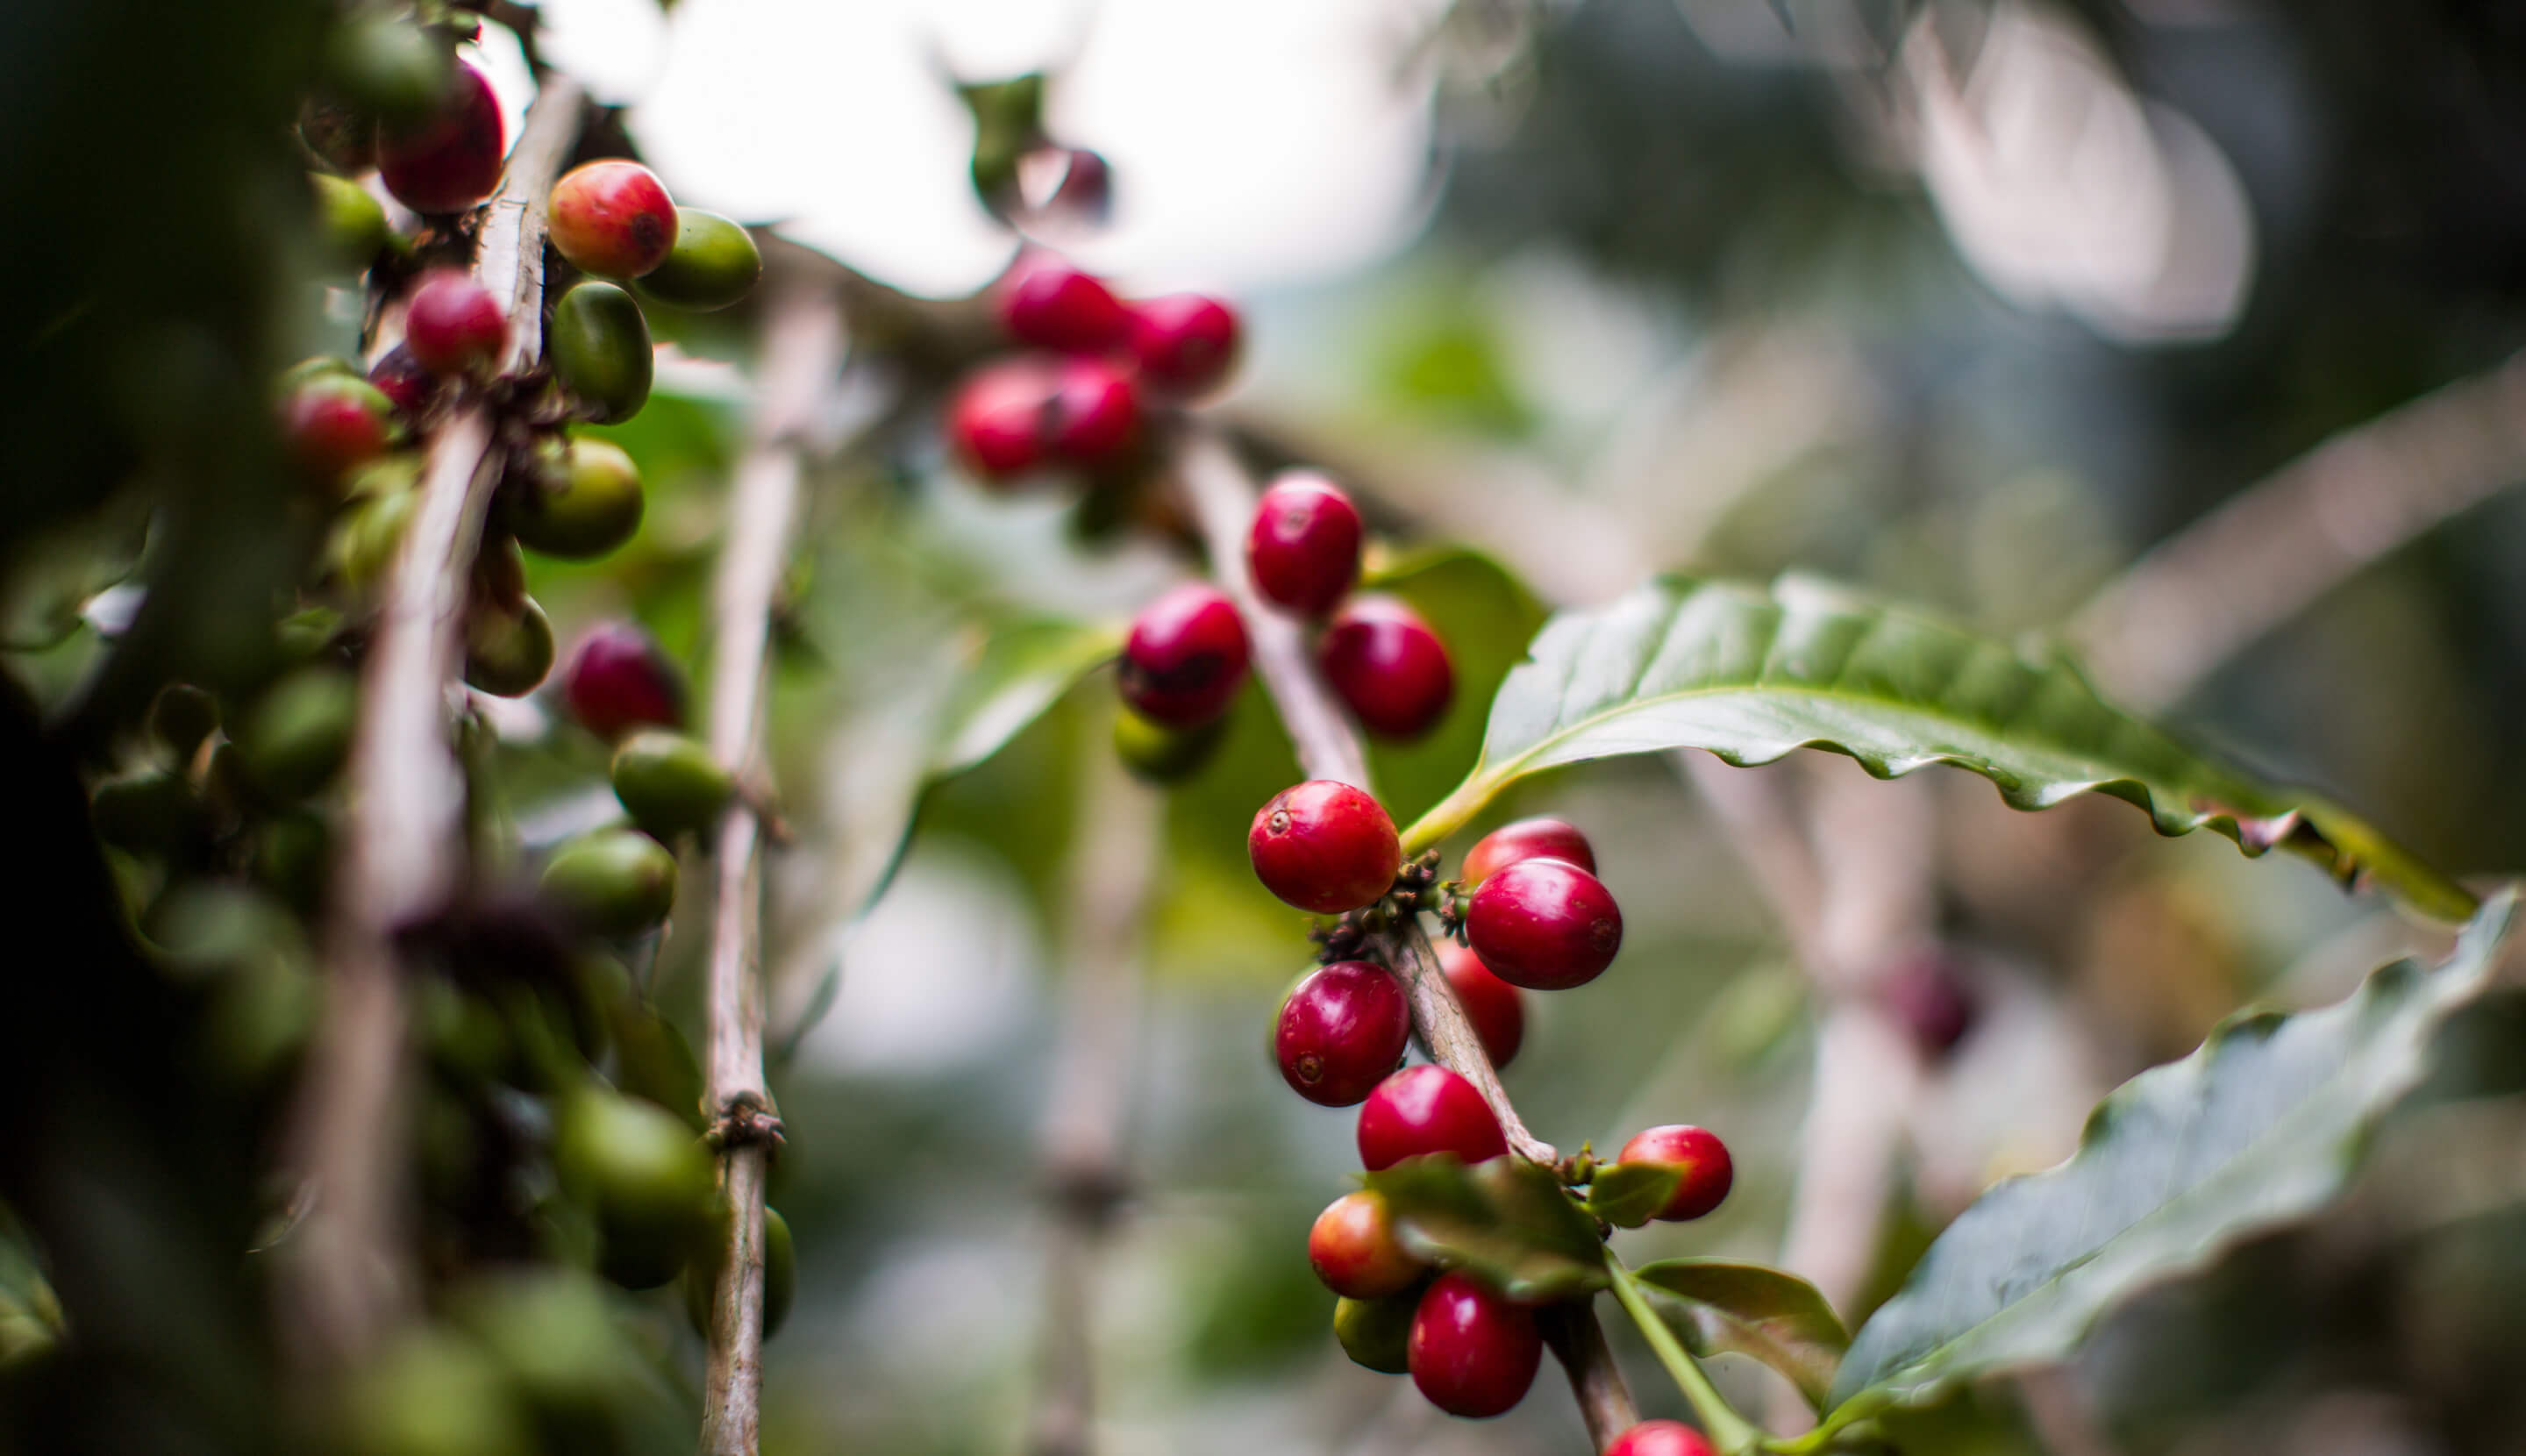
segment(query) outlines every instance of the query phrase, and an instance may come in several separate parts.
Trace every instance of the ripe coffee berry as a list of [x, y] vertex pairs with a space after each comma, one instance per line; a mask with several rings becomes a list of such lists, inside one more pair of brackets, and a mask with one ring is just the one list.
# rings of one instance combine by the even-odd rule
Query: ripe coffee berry
[[1440, 959], [1441, 969], [1494, 1068], [1504, 1068], [1513, 1060], [1522, 1043], [1525, 1017], [1521, 991], [1491, 973], [1470, 948], [1450, 943], [1444, 946]]
[[1012, 337], [1029, 344], [1065, 353], [1093, 353], [1121, 345], [1132, 326], [1132, 317], [1100, 279], [1055, 257], [1038, 256], [1021, 260], [1001, 286], [997, 300], [1002, 323]]
[[1248, 568], [1257, 591], [1272, 604], [1304, 617], [1322, 617], [1339, 604], [1359, 578], [1362, 520], [1347, 496], [1324, 477], [1308, 472], [1288, 472], [1260, 497], [1245, 546]]
[[1194, 396], [1210, 391], [1226, 378], [1236, 363], [1240, 338], [1238, 317], [1226, 304], [1201, 294], [1183, 293], [1146, 300], [1132, 307], [1130, 321], [1130, 344], [1142, 376], [1153, 387], [1178, 396]]
[[1717, 1450], [1702, 1433], [1679, 1422], [1661, 1420], [1642, 1423], [1627, 1430], [1605, 1450], [1604, 1456], [1718, 1456]]
[[1889, 1014], [1908, 1034], [1922, 1055], [1933, 1062], [1945, 1058], [1970, 1031], [1979, 1012], [1973, 994], [1950, 954], [1935, 947], [1909, 957], [1887, 976], [1879, 987], [1880, 1000]]
[[1175, 586], [1147, 606], [1134, 619], [1118, 668], [1119, 690], [1134, 710], [1155, 723], [1176, 728], [1195, 727], [1216, 720], [1228, 707], [1247, 676], [1250, 644], [1237, 609], [1223, 593], [1205, 583], [1189, 582]]
[[1495, 1115], [1470, 1081], [1444, 1068], [1425, 1064], [1394, 1073], [1378, 1085], [1363, 1105], [1357, 1128], [1357, 1144], [1365, 1169], [1378, 1172], [1410, 1157], [1448, 1152], [1469, 1165], [1506, 1154], [1505, 1138]]
[[381, 391], [352, 377], [331, 375], [310, 379], [290, 394], [282, 406], [282, 436], [294, 460], [311, 476], [329, 484], [338, 482], [352, 470], [386, 453], [392, 432], [391, 402]]
[[380, 136], [378, 165], [388, 191], [407, 206], [420, 213], [453, 213], [474, 207], [497, 189], [503, 166], [505, 136], [500, 108], [488, 79], [476, 68], [459, 62], [454, 68], [447, 92], [433, 118], [409, 128], [387, 128]]
[[1029, 473], [1044, 463], [1041, 423], [1053, 391], [1053, 374], [1045, 361], [1031, 358], [996, 360], [982, 367], [963, 379], [948, 408], [947, 427], [950, 447], [963, 464], [987, 483], [1004, 482]]
[[405, 323], [405, 348], [422, 368], [437, 375], [460, 375], [490, 368], [497, 363], [508, 339], [508, 322], [498, 301], [470, 276], [457, 270], [439, 270], [427, 276], [411, 297]]
[[381, 356], [370, 372], [368, 380], [407, 416], [417, 414], [428, 406], [437, 389], [437, 378], [415, 358], [407, 345], [398, 344]]
[[1298, 909], [1335, 916], [1374, 903], [1390, 889], [1402, 863], [1399, 837], [1390, 818], [1375, 798], [1359, 788], [1333, 780], [1316, 778], [1287, 789], [1260, 807], [1249, 829], [1249, 858], [1261, 882], [1278, 897]]
[[1318, 665], [1326, 679], [1370, 731], [1390, 738], [1413, 738], [1431, 729], [1444, 714], [1453, 696], [1453, 673], [1445, 647], [1416, 612], [1397, 599], [1373, 596], [1355, 599], [1331, 623], [1318, 646]]
[[1708, 1214], [1724, 1200], [1733, 1184], [1733, 1162], [1724, 1143], [1707, 1130], [1688, 1125], [1666, 1125], [1643, 1130], [1624, 1144], [1616, 1161], [1623, 1163], [1642, 1163], [1673, 1168], [1682, 1176], [1677, 1190], [1665, 1207], [1652, 1217], [1662, 1221], [1687, 1221]]
[[648, 724], [680, 728], [683, 721], [684, 687], [681, 675], [642, 628], [629, 622], [609, 622], [591, 628], [577, 647], [565, 671], [564, 695], [574, 719], [593, 733], [610, 740], [632, 728]]
[[1425, 1293], [1414, 1320], [1408, 1350], [1409, 1373], [1423, 1395], [1441, 1410], [1460, 1417], [1490, 1418], [1511, 1410], [1529, 1390], [1541, 1363], [1541, 1338], [1533, 1313], [1460, 1271], [1442, 1275]]
[[677, 241], [678, 213], [665, 187], [649, 169], [625, 159], [589, 162], [563, 176], [553, 186], [549, 208], [549, 238], [561, 255], [586, 274], [627, 280], [646, 275], [662, 264]]
[[1422, 1277], [1425, 1268], [1399, 1241], [1386, 1199], [1374, 1192], [1360, 1189], [1338, 1199], [1321, 1213], [1310, 1230], [1308, 1245], [1310, 1263], [1320, 1280], [1339, 1295], [1359, 1300], [1377, 1300], [1408, 1288]]
[[1564, 860], [1530, 858], [1492, 874], [1474, 892], [1466, 913], [1467, 941], [1489, 970], [1511, 984], [1538, 990], [1565, 989], [1587, 983], [1604, 971], [1619, 949], [1622, 936], [1621, 913], [1609, 891], [1593, 875]]
[[1348, 1106], [1361, 1102], [1400, 1064], [1410, 1033], [1409, 1005], [1395, 975], [1381, 966], [1361, 960], [1331, 963], [1309, 974], [1285, 997], [1276, 1024], [1273, 1050], [1284, 1078], [1302, 1097], [1325, 1106]]
[[1565, 860], [1593, 875], [1597, 866], [1590, 842], [1578, 828], [1559, 819], [1539, 817], [1515, 822], [1490, 831], [1475, 844], [1462, 861], [1461, 880], [1470, 890], [1504, 867], [1526, 859], [1546, 858]]
[[1061, 360], [1053, 372], [1051, 392], [1038, 424], [1042, 448], [1054, 460], [1092, 470], [1115, 462], [1131, 449], [1138, 436], [1139, 413], [1137, 390], [1129, 374], [1103, 359], [1078, 357]]

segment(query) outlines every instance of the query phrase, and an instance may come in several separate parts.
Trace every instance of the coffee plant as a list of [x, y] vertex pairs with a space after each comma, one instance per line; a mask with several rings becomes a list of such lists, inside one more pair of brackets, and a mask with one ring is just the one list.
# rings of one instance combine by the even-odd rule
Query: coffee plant
[[[2005, 512], [2052, 487], [2013, 477], [1989, 525], [1852, 503], [1858, 426], [1818, 425], [1690, 531], [1656, 499], [1762, 409], [1858, 404], [1832, 351], [1745, 362], [1728, 344], [1690, 387], [1717, 400], [1692, 435], [1637, 436], [1648, 489], [1560, 480], [1473, 289], [1330, 294], [1420, 413], [1399, 426], [1288, 404], [1255, 377], [1355, 365], [1306, 310], [1098, 268], [1137, 180], [1067, 134], [1069, 76], [957, 75], [943, 46], [924, 61], [1004, 261], [979, 289], [925, 297], [859, 271], [788, 217], [688, 206], [675, 150], [561, 55], [566, 30], [509, 0], [76, 7], [19, 25], [0, 137], [23, 288], [1, 394], [15, 460], [0, 558], [8, 742], [25, 945], [0, 1058], [0, 1451], [335, 1451], [344, 1455], [1166, 1448], [1132, 1382], [1277, 1373], [1313, 1435], [1198, 1406], [1202, 1443], [1232, 1449], [1420, 1450], [1444, 1418], [1543, 1448], [1647, 1455], [2509, 1448], [2525, 1349], [2513, 774], [2430, 716], [2470, 711], [2408, 601], [2376, 609], [2386, 646], [2209, 716], [2183, 696], [2392, 548], [2526, 474], [2517, 367], [2439, 384], [2516, 313], [2436, 278], [2377, 355], [2293, 334], [2308, 374], [2342, 376], [2251, 407], [2344, 432], [2132, 565], [2087, 573], [2101, 526]], [[1980, 95], [1948, 70], [2072, 52], [2120, 73], [2071, 14], [2012, 1], [1834, 8], [1442, 5], [1405, 51], [1439, 112], [1532, 109], [1446, 180], [1440, 226], [1488, 249], [1555, 230], [1607, 278], [1673, 271], [1738, 287], [1848, 260], [1784, 235], [1782, 216], [1859, 215], [1862, 252], [1888, 220], [1811, 175], [1815, 97], [1717, 84], [1759, 30], [1766, 55], [1805, 57], [1880, 138], [1918, 143], [1943, 222], [1975, 263], [2023, 291], [1925, 141]], [[1011, 1018], [1044, 1022], [1043, 1056], [994, 1056], [995, 1105], [945, 1080], [811, 1071], [885, 994], [925, 1008], [873, 1039], [918, 1042]], [[1059, 929], [1051, 1011], [952, 979], [989, 905], [1019, 901]], [[2455, 68], [2512, 112], [2514, 26], [2410, 20], [2413, 69]], [[2248, 767], [2306, 721], [2396, 745], [2368, 776]], [[1213, 962], [1245, 1056], [1217, 1056], [1151, 968]], [[1024, 1222], [1032, 1283], [915, 1248], [920, 1238]], [[2381, 790], [2440, 772], [2510, 830], [2470, 841]], [[2468, 258], [2526, 242], [2516, 200], [2397, 214], [2473, 226]], [[1025, 883], [942, 896], [942, 842], [987, 846]], [[2222, 933], [2306, 953], [2288, 980], [2249, 989]], [[2515, 531], [2466, 607], [2515, 627]], [[2467, 640], [2513, 737], [2519, 654]], [[1786, 947], [1730, 951], [1681, 921], [1760, 919]], [[1648, 136], [1692, 133], [1711, 146], [1684, 196]], [[938, 1338], [918, 1317], [980, 1279], [982, 1319]], [[2209, 418], [2249, 407], [2246, 387], [2161, 380]], [[1561, 349], [1575, 400], [1622, 322]], [[999, 1355], [1009, 1327], [1040, 1323], [1019, 1395]], [[2108, 336], [2142, 327], [2063, 283], [2064, 306]], [[1907, 425], [1906, 473], [1965, 469]], [[1206, 1251], [1135, 1264], [1143, 1228]], [[2360, 50], [2308, 19], [2312, 55]]]

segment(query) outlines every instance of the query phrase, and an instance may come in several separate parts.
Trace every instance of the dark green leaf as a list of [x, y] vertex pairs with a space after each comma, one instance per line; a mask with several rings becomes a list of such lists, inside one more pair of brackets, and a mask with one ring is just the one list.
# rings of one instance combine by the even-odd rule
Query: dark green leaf
[[2357, 1167], [2375, 1125], [2425, 1078], [2435, 1032], [2488, 987], [2515, 908], [2514, 890], [2501, 892], [2464, 929], [2449, 962], [2432, 971], [2406, 959], [2377, 970], [2355, 995], [2333, 1007], [2293, 1016], [2259, 1012], [2231, 1019], [2188, 1059], [2144, 1073], [2114, 1092], [2092, 1114], [2078, 1153], [2058, 1169], [1998, 1184], [1958, 1217], [1927, 1253], [1904, 1287], [1860, 1330], [1834, 1386], [1836, 1426], [1891, 1405], [1927, 1403], [1950, 1385], [1996, 1371], [2059, 1360], [2073, 1350], [2094, 1322], [2141, 1288], [2202, 1266], [2237, 1240], [2309, 1216], [2334, 1198]]
[[1594, 1225], [1574, 1203], [1551, 1172], [1522, 1159], [1501, 1156], [1469, 1167], [1447, 1154], [1411, 1159], [1367, 1177], [1367, 1186], [1387, 1198], [1405, 1245], [1421, 1256], [1464, 1268], [1518, 1301], [1541, 1302], [1583, 1295], [1606, 1285], [1600, 1243]]
[[1696, 1356], [1730, 1351], [1757, 1359], [1789, 1378], [1810, 1404], [1820, 1410], [1849, 1338], [1824, 1297], [1813, 1285], [1786, 1272], [1763, 1266], [1716, 1259], [1681, 1258], [1653, 1263], [1634, 1271], [1635, 1278], [1680, 1299], [1685, 1307], [1677, 1329]]
[[1681, 1181], [1681, 1170], [1671, 1166], [1649, 1163], [1615, 1164], [1598, 1171], [1590, 1184], [1589, 1207], [1599, 1218], [1620, 1228], [1637, 1228], [1646, 1223], [1673, 1197]]
[[1410, 855], [1462, 827], [1501, 787], [1530, 773], [1594, 758], [1699, 747], [1738, 767], [1771, 762], [1801, 746], [1847, 752], [1878, 778], [1894, 778], [1933, 764], [1951, 764], [1991, 778], [2013, 808], [2038, 810], [2087, 792], [2104, 792], [2142, 807], [2164, 835], [2213, 828], [2255, 856], [2278, 844], [2310, 858], [2345, 879], [2366, 875], [2419, 911], [2453, 921], [2472, 913], [2474, 897], [2345, 812], [2309, 795], [2269, 787], [2224, 768], [2102, 702], [2066, 662], [2035, 660], [1930, 616], [1893, 608], [1808, 577], [1786, 577], [1772, 586], [1676, 577], [1661, 578], [1604, 607], [1557, 614], [1494, 698], [1480, 762], [1464, 783], [1404, 835]]

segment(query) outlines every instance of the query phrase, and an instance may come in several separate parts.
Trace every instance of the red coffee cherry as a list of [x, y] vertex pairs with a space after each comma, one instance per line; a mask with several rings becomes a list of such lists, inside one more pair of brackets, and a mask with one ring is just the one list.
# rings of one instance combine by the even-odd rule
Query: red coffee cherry
[[1306, 976], [1284, 1000], [1276, 1024], [1273, 1049], [1284, 1078], [1300, 1096], [1324, 1106], [1349, 1106], [1363, 1101], [1401, 1062], [1411, 1030], [1409, 1004], [1395, 976], [1384, 967], [1364, 961], [1345, 961], [1324, 966]]
[[1511, 984], [1537, 990], [1564, 989], [1587, 983], [1602, 973], [1615, 957], [1622, 939], [1621, 913], [1609, 891], [1594, 876], [1568, 861], [1530, 858], [1492, 874], [1474, 892], [1466, 913], [1467, 941], [1489, 970]]
[[1295, 908], [1336, 916], [1374, 903], [1390, 889], [1401, 865], [1399, 837], [1390, 818], [1375, 798], [1359, 788], [1331, 779], [1305, 781], [1280, 793], [1259, 809], [1249, 829], [1248, 854], [1259, 879], [1277, 896]]
[[1890, 1016], [1907, 1032], [1922, 1055], [1933, 1063], [1946, 1058], [1969, 1032], [1979, 1015], [1975, 997], [1950, 954], [1934, 946], [1908, 958], [1886, 977], [1879, 988], [1880, 999]]
[[1661, 1420], [1642, 1423], [1627, 1430], [1605, 1450], [1604, 1456], [1718, 1456], [1717, 1448], [1699, 1431], [1679, 1422]]
[[1565, 821], [1541, 816], [1512, 823], [1491, 831], [1476, 843], [1463, 860], [1460, 879], [1470, 889], [1507, 866], [1525, 859], [1551, 858], [1565, 860], [1593, 875], [1597, 866], [1590, 842], [1582, 831]]
[[496, 365], [508, 340], [508, 322], [499, 302], [468, 274], [454, 270], [438, 270], [428, 276], [414, 292], [407, 311], [404, 346], [420, 366], [436, 375], [464, 375]]
[[1699, 1218], [1721, 1205], [1733, 1183], [1733, 1161], [1724, 1143], [1709, 1130], [1690, 1125], [1666, 1125], [1642, 1130], [1623, 1145], [1616, 1162], [1660, 1165], [1676, 1169], [1683, 1178], [1674, 1196], [1654, 1217], [1662, 1221], [1684, 1221]]
[[382, 392], [354, 377], [330, 375], [312, 377], [288, 395], [281, 410], [282, 437], [291, 455], [310, 476], [328, 484], [339, 482], [349, 472], [386, 453], [392, 432], [391, 402]]
[[1360, 573], [1361, 518], [1347, 496], [1326, 477], [1308, 471], [1285, 473], [1260, 498], [1248, 534], [1246, 554], [1249, 573], [1260, 595], [1278, 607], [1305, 617], [1320, 617], [1332, 611], [1354, 586]]
[[964, 465], [986, 483], [1001, 483], [1025, 475], [1043, 464], [1042, 421], [1053, 393], [1053, 374], [1044, 360], [1023, 358], [992, 361], [976, 370], [961, 383], [949, 407], [947, 426], [950, 445]]
[[1408, 1349], [1409, 1369], [1416, 1387], [1436, 1406], [1451, 1415], [1478, 1419], [1497, 1416], [1514, 1407], [1528, 1391], [1540, 1366], [1542, 1343], [1534, 1313], [1461, 1272], [1450, 1272], [1434, 1282], [1416, 1312]]
[[1065, 353], [1089, 354], [1121, 345], [1132, 326], [1132, 316], [1101, 280], [1057, 257], [1039, 255], [1018, 262], [1000, 288], [997, 300], [1002, 323], [1012, 337], [1029, 344]]
[[1249, 640], [1236, 608], [1224, 594], [1206, 583], [1188, 582], [1174, 587], [1143, 608], [1132, 624], [1118, 669], [1118, 684], [1126, 701], [1144, 718], [1174, 728], [1195, 727], [1216, 720], [1225, 712], [1247, 677]]
[[1406, 740], [1428, 731], [1444, 714], [1453, 696], [1453, 675], [1447, 652], [1433, 630], [1408, 605], [1391, 597], [1371, 596], [1354, 599], [1331, 624], [1318, 645], [1318, 665], [1328, 682], [1371, 732]]
[[1374, 1192], [1360, 1189], [1338, 1199], [1321, 1213], [1311, 1228], [1308, 1243], [1309, 1261], [1320, 1280], [1336, 1293], [1348, 1298], [1367, 1300], [1382, 1298], [1409, 1287], [1423, 1276], [1424, 1266], [1400, 1244], [1386, 1199]]
[[1522, 1045], [1525, 1017], [1520, 989], [1494, 976], [1469, 947], [1448, 943], [1441, 950], [1440, 966], [1494, 1068], [1506, 1068]]
[[631, 728], [647, 724], [680, 728], [683, 724], [685, 693], [682, 675], [644, 630], [631, 622], [600, 623], [582, 637], [564, 672], [564, 696], [574, 718], [590, 731], [609, 741]]
[[1102, 359], [1077, 357], [1060, 360], [1053, 373], [1051, 392], [1039, 422], [1042, 449], [1056, 460], [1092, 470], [1113, 463], [1131, 449], [1138, 435], [1139, 410], [1137, 386], [1126, 372]]
[[397, 344], [380, 357], [369, 374], [369, 381], [391, 400], [397, 409], [407, 415], [419, 414], [435, 396], [438, 384], [437, 377], [425, 368], [405, 344]]
[[498, 189], [506, 144], [499, 103], [488, 79], [477, 69], [461, 62], [455, 66], [447, 96], [434, 118], [410, 128], [392, 128], [381, 131], [378, 165], [387, 189], [415, 212], [442, 214], [462, 211], [476, 206]]
[[586, 273], [613, 279], [631, 279], [648, 274], [665, 262], [678, 236], [678, 212], [662, 182], [647, 168], [629, 160], [613, 159], [585, 163], [558, 179], [550, 197], [548, 229], [551, 243], [572, 264]]
[[1174, 395], [1188, 397], [1207, 393], [1225, 379], [1238, 361], [1240, 328], [1236, 313], [1223, 302], [1200, 294], [1182, 293], [1141, 301], [1130, 311], [1130, 346], [1144, 378], [1155, 388]]
[[1355, 1134], [1364, 1169], [1376, 1173], [1407, 1158], [1448, 1152], [1469, 1165], [1506, 1154], [1505, 1136], [1494, 1113], [1472, 1083], [1451, 1071], [1432, 1064], [1397, 1071], [1380, 1083], [1363, 1104]]

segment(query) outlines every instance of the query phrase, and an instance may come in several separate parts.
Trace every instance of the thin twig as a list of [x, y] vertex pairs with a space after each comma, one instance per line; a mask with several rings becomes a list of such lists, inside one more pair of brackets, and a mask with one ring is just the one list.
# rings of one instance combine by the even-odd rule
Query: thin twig
[[[429, 439], [419, 504], [390, 572], [361, 680], [357, 734], [350, 755], [344, 872], [323, 938], [330, 973], [325, 1010], [293, 1118], [293, 1161], [302, 1172], [307, 1215], [279, 1274], [278, 1294], [295, 1358], [314, 1367], [352, 1362], [410, 1308], [414, 1293], [402, 1225], [404, 1023], [396, 935], [442, 907], [463, 880], [464, 776], [449, 739], [450, 691], [457, 675], [468, 580], [496, 475], [490, 409], [479, 394], [460, 402]], [[584, 93], [569, 78], [555, 75], [540, 92], [482, 223], [474, 269], [478, 281], [508, 306], [512, 338], [501, 373], [539, 353], [545, 197], [581, 126]]]
[[[701, 1449], [709, 1456], [755, 1456], [759, 1438], [764, 1298], [764, 1192], [771, 1149], [780, 1135], [763, 1060], [764, 992], [761, 976], [761, 824], [753, 804], [740, 797], [723, 816], [716, 842], [717, 880], [707, 982], [706, 1112], [721, 1158], [722, 1217], [727, 1240], [712, 1297]], [[800, 493], [803, 443], [818, 403], [839, 368], [842, 351], [841, 312], [830, 288], [784, 283], [770, 307], [752, 443], [735, 473], [728, 532], [714, 595], [710, 739], [713, 753], [734, 776], [760, 776], [770, 624]]]
[[1601, 1451], [1641, 1420], [1640, 1413], [1612, 1356], [1600, 1324], [1585, 1306], [1560, 1304], [1538, 1312], [1544, 1338], [1564, 1369], [1593, 1447]]

